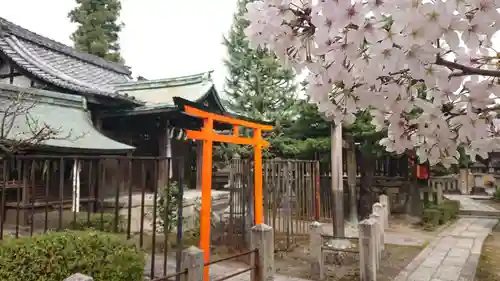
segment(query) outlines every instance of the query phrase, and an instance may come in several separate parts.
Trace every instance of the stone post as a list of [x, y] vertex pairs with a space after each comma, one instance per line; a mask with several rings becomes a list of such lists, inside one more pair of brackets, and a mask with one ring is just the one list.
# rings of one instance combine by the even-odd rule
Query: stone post
[[469, 174], [469, 170], [466, 168], [461, 168], [459, 171], [459, 181], [461, 194], [463, 194], [464, 195], [469, 193], [468, 190], [468, 186], [469, 180], [468, 178]]
[[[380, 246], [380, 250], [384, 250], [385, 248], [384, 244], [385, 242], [385, 231], [384, 224], [385, 226], [384, 215], [385, 211], [383, 205], [379, 203], [375, 203], [372, 207], [372, 213], [374, 214], [374, 218], [377, 219], [379, 226]], [[375, 216], [379, 215], [378, 216], [378, 217]]]
[[251, 280], [256, 281], [270, 281], [274, 280], [275, 271], [274, 258], [274, 235], [272, 227], [265, 224], [259, 224], [252, 227], [251, 232], [251, 249], [256, 249], [257, 252], [252, 259], [252, 266], [255, 266], [255, 269], [251, 271]]
[[383, 194], [379, 196], [379, 199], [380, 205], [381, 203], [384, 208], [383, 219], [384, 225], [384, 229], [389, 229], [390, 208], [389, 198], [387, 195]]
[[309, 234], [310, 240], [310, 275], [313, 280], [324, 280], [324, 264], [322, 246], [323, 246], [322, 229], [322, 224], [316, 221], [310, 224], [310, 230]]
[[64, 281], [94, 281], [94, 279], [92, 277], [78, 273], [76, 273], [63, 280]]
[[436, 204], [441, 204], [443, 200], [443, 184], [441, 181], [437, 183], [436, 188]]
[[360, 281], [377, 281], [377, 267], [376, 238], [376, 222], [372, 219], [365, 219], [359, 223], [359, 235], [360, 273]]
[[379, 259], [381, 256], [382, 247], [383, 243], [381, 232], [380, 216], [376, 213], [372, 213], [371, 215], [370, 213], [369, 219], [371, 219], [374, 221], [375, 221], [376, 226], [375, 227], [375, 236], [376, 240], [375, 242], [377, 257], [377, 270], [378, 268], [378, 263]]
[[181, 281], [203, 281], [204, 270], [204, 266], [203, 251], [195, 246], [191, 246], [182, 252], [181, 268], [187, 270], [186, 274], [181, 275]]

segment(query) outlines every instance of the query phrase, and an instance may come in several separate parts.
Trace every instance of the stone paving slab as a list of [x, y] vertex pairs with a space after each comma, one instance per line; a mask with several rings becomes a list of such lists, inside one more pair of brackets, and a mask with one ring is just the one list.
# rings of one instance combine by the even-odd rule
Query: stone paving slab
[[491, 211], [493, 212], [498, 211], [493, 207], [488, 205], [481, 202], [481, 200], [474, 200], [472, 196], [465, 195], [446, 194], [444, 197], [451, 200], [456, 200], [460, 201], [461, 207], [460, 205], [460, 210], [467, 211]]
[[474, 278], [483, 242], [498, 221], [497, 219], [473, 218], [462, 218], [439, 234], [437, 238], [430, 243], [393, 281], [472, 281]]

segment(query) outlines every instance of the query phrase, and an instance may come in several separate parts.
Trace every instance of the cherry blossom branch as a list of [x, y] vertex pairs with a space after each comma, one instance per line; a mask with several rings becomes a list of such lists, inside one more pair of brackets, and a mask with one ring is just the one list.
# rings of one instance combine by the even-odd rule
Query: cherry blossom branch
[[496, 70], [490, 70], [467, 66], [454, 62], [446, 60], [439, 56], [437, 56], [435, 64], [448, 67], [451, 70], [458, 70], [462, 71], [459, 73], [453, 74], [453, 76], [472, 75], [479, 75], [493, 77], [500, 77], [500, 71]]

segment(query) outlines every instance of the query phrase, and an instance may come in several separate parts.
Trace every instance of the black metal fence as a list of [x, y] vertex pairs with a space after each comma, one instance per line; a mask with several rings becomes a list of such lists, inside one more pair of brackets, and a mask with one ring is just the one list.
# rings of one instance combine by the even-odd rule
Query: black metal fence
[[[263, 161], [263, 192], [264, 222], [274, 228], [275, 246], [277, 250], [288, 250], [297, 242], [297, 238], [302, 238], [307, 234], [310, 222], [314, 220], [316, 211], [316, 194], [319, 184], [319, 165], [318, 161], [285, 159], [283, 160], [273, 159]], [[235, 250], [242, 251], [248, 249], [249, 243], [249, 232], [254, 222], [254, 174], [252, 161], [247, 159], [232, 159], [230, 163], [229, 192], [229, 211], [225, 221], [226, 231], [215, 231], [211, 233], [222, 233], [216, 241]]]
[[60, 231], [68, 229], [82, 229], [92, 228], [117, 233], [135, 242], [148, 253], [148, 260], [144, 275], [156, 278], [180, 271], [180, 256], [183, 246], [183, 218], [183, 197], [184, 189], [182, 168], [176, 169], [177, 175], [172, 174], [172, 166], [184, 167], [182, 158], [110, 156], [59, 156], [31, 155], [5, 158], [0, 161], [0, 240], [10, 236], [15, 237], [40, 234], [49, 231]]

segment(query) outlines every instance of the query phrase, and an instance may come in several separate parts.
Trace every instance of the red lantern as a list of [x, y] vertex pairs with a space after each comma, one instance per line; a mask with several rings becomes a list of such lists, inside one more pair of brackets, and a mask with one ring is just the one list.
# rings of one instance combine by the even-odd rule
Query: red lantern
[[[416, 175], [417, 179], [428, 180], [429, 178], [429, 170], [427, 166], [427, 165], [422, 164], [418, 164], [416, 170]], [[410, 160], [411, 166], [415, 165], [414, 164], [414, 155], [411, 155]]]

